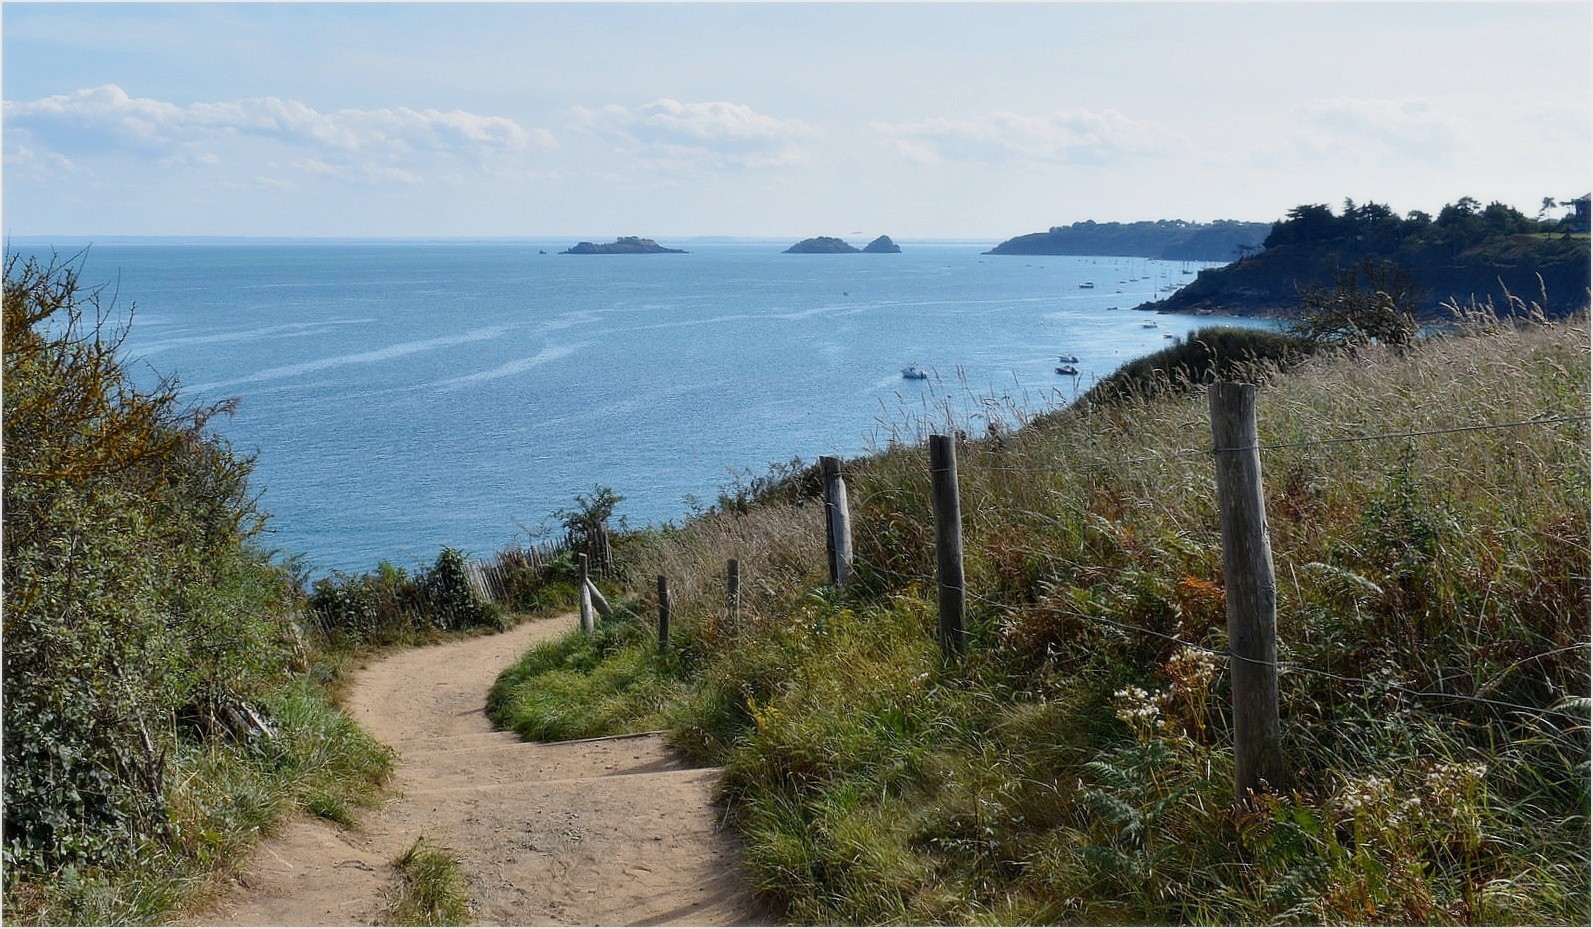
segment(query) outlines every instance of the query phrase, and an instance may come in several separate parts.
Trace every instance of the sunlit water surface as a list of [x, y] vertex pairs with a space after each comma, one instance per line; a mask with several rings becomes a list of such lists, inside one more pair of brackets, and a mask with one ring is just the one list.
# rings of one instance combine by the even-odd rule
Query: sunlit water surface
[[[770, 462], [856, 454], [952, 412], [962, 426], [981, 431], [996, 407], [1034, 412], [1065, 402], [1122, 363], [1212, 320], [1130, 312], [1165, 288], [1189, 281], [1198, 265], [1134, 259], [984, 256], [991, 243], [904, 243], [902, 255], [785, 255], [783, 242], [665, 242], [691, 250], [686, 255], [564, 256], [570, 241], [198, 241], [116, 239], [96, 241], [81, 260], [86, 283], [110, 282], [122, 309], [137, 304], [125, 351], [142, 378], [175, 373], [194, 402], [240, 397], [238, 413], [217, 428], [241, 450], [259, 454], [254, 477], [272, 521], [267, 546], [299, 554], [317, 570], [367, 570], [384, 558], [408, 566], [430, 561], [445, 544], [482, 556], [524, 540], [579, 494], [604, 484], [625, 497], [619, 511], [635, 524], [681, 519], [692, 497], [709, 503], [736, 474], [761, 473]], [[86, 242], [17, 240], [13, 251], [76, 253]], [[1078, 355], [1078, 378], [1056, 374], [1059, 354]], [[919, 382], [901, 377], [911, 363], [934, 375]]]

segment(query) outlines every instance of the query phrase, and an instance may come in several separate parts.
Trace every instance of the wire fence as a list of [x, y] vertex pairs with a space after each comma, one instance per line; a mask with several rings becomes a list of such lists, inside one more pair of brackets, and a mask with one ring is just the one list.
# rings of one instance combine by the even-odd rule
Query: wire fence
[[[1590, 415], [1554, 413], [1523, 419], [1308, 439], [1198, 448], [1112, 458], [1069, 455], [1054, 465], [1022, 466], [969, 462], [959, 465], [968, 473], [987, 476], [973, 499], [964, 502], [963, 522], [987, 532], [998, 531], [1018, 520], [1040, 529], [1078, 527], [1071, 513], [1032, 509], [1014, 510], [996, 498], [1007, 475], [1075, 475], [1087, 469], [1188, 462], [1233, 453], [1263, 453], [1384, 442], [1403, 442], [1481, 432], [1546, 428], [1590, 422]], [[957, 593], [995, 616], [1008, 616], [1019, 610], [1092, 624], [1161, 641], [1228, 661], [1230, 669], [1249, 666], [1281, 674], [1308, 676], [1423, 701], [1469, 704], [1501, 711], [1563, 721], [1579, 728], [1589, 725], [1588, 711], [1528, 704], [1483, 695], [1412, 686], [1390, 678], [1348, 674], [1296, 660], [1265, 660], [1132, 621], [1063, 607], [1015, 590], [1020, 602], [1006, 601], [962, 584]], [[863, 537], [864, 545], [846, 546], [847, 569], [835, 569], [834, 514], [826, 522], [826, 534], [831, 536], [831, 577], [886, 578], [896, 584], [931, 591], [943, 587], [936, 568], [937, 556], [916, 513], [926, 502], [896, 483], [849, 488], [842, 484], [841, 500], [873, 517], [856, 521], [849, 515], [842, 521]], [[569, 537], [499, 554], [493, 562], [471, 565], [472, 584], [484, 595], [501, 603], [510, 600], [507, 578], [520, 569], [540, 570], [576, 552], [576, 541]], [[1042, 568], [1053, 588], [1066, 567], [1055, 551], [1008, 545], [1007, 553]], [[1505, 671], [1572, 653], [1593, 651], [1585, 631], [1580, 641], [1539, 651], [1512, 662]], [[1188, 528], [1179, 544], [1207, 552], [1216, 542], [1212, 526]], [[916, 563], [922, 570], [904, 571], [868, 557], [870, 551], [894, 551], [894, 563]], [[727, 564], [730, 612], [738, 610], [740, 575]], [[602, 537], [600, 553], [591, 558], [594, 574], [612, 564], [607, 537]], [[661, 597], [660, 649], [668, 648], [668, 598]]]
[[1178, 452], [1116, 459], [1085, 459], [1071, 462], [1064, 466], [1024, 467], [989, 465], [968, 465], [966, 470], [978, 472], [1044, 474], [1065, 473], [1079, 467], [1106, 467], [1176, 461], [1209, 457], [1217, 453], [1255, 450], [1263, 452], [1291, 449], [1442, 436], [1472, 432], [1510, 429], [1575, 422], [1584, 423], [1590, 420], [1588, 413], [1571, 416], [1557, 416], [1502, 423], [1483, 423], [1436, 429], [1338, 437], [1279, 443], [1261, 443], [1247, 447], [1191, 449]]
[[[1041, 602], [1014, 603], [962, 588], [961, 595], [1000, 616], [1020, 609], [1102, 626], [1163, 641], [1235, 663], [1266, 667], [1281, 673], [1312, 676], [1415, 699], [1486, 706], [1495, 710], [1558, 719], [1583, 728], [1589, 724], [1588, 713], [1527, 704], [1470, 693], [1406, 686], [1396, 680], [1359, 676], [1288, 660], [1265, 661], [1132, 622]], [[1265, 452], [1362, 443], [1405, 441], [1480, 432], [1537, 428], [1589, 423], [1588, 413], [1571, 415], [1548, 415], [1502, 422], [1478, 422], [1436, 428], [1340, 436], [1219, 448], [1215, 447], [1120, 458], [1075, 458], [1049, 466], [966, 464], [965, 471], [999, 478], [1005, 474], [1077, 474], [1080, 469], [1184, 461], [1230, 452]], [[904, 585], [934, 590], [943, 583], [933, 572], [903, 572], [858, 554], [855, 568], [861, 576], [871, 574]], [[1593, 642], [1584, 640], [1540, 651], [1512, 662], [1506, 670], [1568, 654], [1593, 650]], [[996, 507], [973, 506], [963, 520], [984, 528], [997, 527], [1015, 514]], [[864, 508], [897, 503], [901, 495], [893, 491], [854, 492], [853, 501]], [[1065, 515], [1024, 511], [1021, 517], [1032, 524], [1064, 524]], [[1054, 553], [1019, 547], [1006, 553], [1044, 564]], [[873, 537], [858, 547], [860, 552], [878, 551], [897, 540]], [[879, 527], [864, 520], [862, 532], [877, 531]], [[920, 556], [927, 567], [933, 560], [927, 551]]]

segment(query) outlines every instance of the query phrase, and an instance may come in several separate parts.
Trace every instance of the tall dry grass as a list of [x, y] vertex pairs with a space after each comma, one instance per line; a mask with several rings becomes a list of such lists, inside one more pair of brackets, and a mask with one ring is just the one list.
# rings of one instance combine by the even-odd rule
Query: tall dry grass
[[[934, 646], [933, 535], [925, 450], [903, 441], [848, 464], [858, 577], [844, 592], [824, 587], [822, 513], [815, 504], [711, 517], [654, 540], [644, 574], [669, 573], [689, 603], [671, 705], [658, 714], [693, 753], [728, 764], [725, 786], [757, 887], [793, 921], [823, 923], [1415, 923], [1584, 922], [1588, 915], [1589, 336], [1586, 318], [1520, 325], [1483, 312], [1462, 330], [1397, 351], [1364, 345], [1287, 369], [1255, 366], [1269, 520], [1278, 579], [1282, 700], [1292, 784], [1247, 808], [1232, 805], [1223, 581], [1204, 389], [1195, 383], [1057, 411], [1025, 411], [1026, 429], [966, 432], [958, 450], [970, 608], [968, 659], [942, 663]], [[731, 632], [719, 625], [724, 558], [737, 557], [771, 582], [745, 610], [756, 618]], [[958, 425], [933, 412], [897, 426], [901, 437]], [[636, 659], [619, 646], [591, 663], [588, 681]]]
[[715, 510], [692, 520], [684, 529], [672, 529], [641, 536], [627, 545], [625, 569], [629, 582], [638, 592], [638, 608], [651, 614], [657, 607], [655, 581], [658, 576], [668, 577], [672, 612], [677, 621], [702, 624], [705, 632], [718, 629], [726, 611], [726, 562], [733, 558], [739, 562], [741, 618], [750, 625], [767, 622], [781, 615], [799, 594], [825, 578], [824, 508], [820, 502], [806, 501], [799, 505], [773, 505], [754, 508], [744, 513]]

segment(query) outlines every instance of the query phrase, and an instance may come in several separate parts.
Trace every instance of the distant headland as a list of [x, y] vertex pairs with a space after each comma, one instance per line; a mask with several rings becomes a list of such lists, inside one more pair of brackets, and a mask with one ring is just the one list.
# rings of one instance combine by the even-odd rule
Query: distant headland
[[1180, 220], [1159, 220], [1128, 223], [1083, 221], [1005, 240], [987, 253], [993, 255], [1121, 256], [1176, 260], [1230, 261], [1261, 244], [1271, 230], [1271, 224], [1223, 220], [1207, 223], [1197, 223]]
[[861, 250], [836, 237], [823, 236], [806, 239], [793, 245], [783, 252], [789, 254], [822, 254], [861, 253], [901, 253], [901, 248], [886, 235], [881, 235]]
[[667, 248], [660, 245], [651, 239], [631, 236], [617, 238], [613, 243], [599, 244], [583, 241], [561, 253], [581, 255], [602, 254], [686, 254], [685, 250]]
[[[1347, 201], [1338, 215], [1328, 204], [1303, 204], [1287, 212], [1258, 246], [1244, 249], [1241, 258], [1223, 267], [1201, 270], [1195, 279], [1164, 299], [1133, 307], [1146, 311], [1253, 316], [1297, 314], [1305, 292], [1335, 293], [1335, 288], [1382, 290], [1406, 301], [1407, 309], [1421, 318], [1448, 319], [1453, 315], [1445, 305], [1464, 306], [1471, 300], [1503, 299], [1506, 312], [1514, 312], [1506, 293], [1538, 304], [1550, 318], [1565, 316], [1587, 305], [1589, 257], [1588, 195], [1556, 204], [1573, 207], [1573, 214], [1559, 219], [1536, 219], [1498, 201], [1485, 205], [1468, 196], [1446, 205], [1435, 217], [1417, 210], [1401, 216], [1385, 203]], [[1374, 274], [1386, 278], [1373, 287]]]

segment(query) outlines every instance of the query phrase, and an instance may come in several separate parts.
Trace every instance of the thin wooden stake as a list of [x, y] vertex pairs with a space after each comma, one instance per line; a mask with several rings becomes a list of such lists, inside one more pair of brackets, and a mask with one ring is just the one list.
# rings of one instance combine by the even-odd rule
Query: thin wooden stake
[[671, 608], [669, 587], [667, 577], [660, 574], [657, 579], [658, 609], [658, 646], [660, 654], [666, 653], [669, 649], [670, 635], [670, 614]]
[[845, 481], [841, 471], [841, 460], [834, 456], [824, 456], [819, 459], [825, 491], [827, 539], [831, 585], [843, 586], [848, 582], [853, 564], [853, 550], [848, 498]]
[[959, 656], [965, 651], [965, 582], [962, 545], [960, 507], [954, 442], [951, 437], [931, 434], [929, 442], [931, 494], [935, 528], [939, 623], [938, 632], [943, 657], [949, 659]]
[[1223, 554], [1235, 742], [1235, 795], [1243, 801], [1251, 791], [1284, 789], [1286, 772], [1282, 751], [1279, 705], [1276, 629], [1276, 582], [1267, 528], [1256, 419], [1256, 386], [1221, 381], [1212, 385], [1209, 394]]

